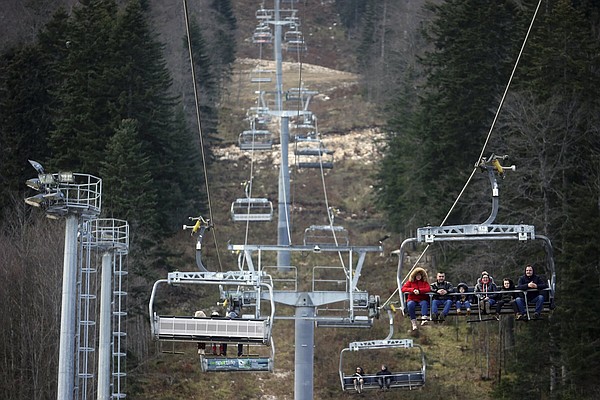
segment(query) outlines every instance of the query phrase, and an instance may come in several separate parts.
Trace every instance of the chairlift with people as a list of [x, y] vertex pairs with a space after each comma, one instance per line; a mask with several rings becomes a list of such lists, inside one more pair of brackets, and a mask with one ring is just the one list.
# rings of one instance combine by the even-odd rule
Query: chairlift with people
[[[348, 347], [342, 350], [340, 354], [339, 370], [339, 374], [341, 385], [343, 391], [357, 391], [379, 389], [385, 387], [392, 389], [419, 389], [425, 385], [426, 377], [426, 363], [424, 351], [421, 346], [414, 344], [412, 339], [392, 339], [388, 338], [383, 340], [374, 340], [350, 343]], [[356, 376], [345, 372], [349, 370], [345, 356], [353, 352], [367, 352], [371, 354], [375, 353], [379, 354], [378, 360], [384, 359], [380, 356], [386, 353], [388, 360], [409, 360], [414, 364], [414, 368], [402, 368], [402, 371], [395, 371], [394, 365], [390, 365], [392, 370], [389, 374], [384, 376], [373, 373], [366, 373], [362, 375], [362, 385], [355, 384]], [[391, 357], [389, 349], [401, 351], [405, 356], [400, 357], [396, 354]], [[410, 360], [407, 353], [412, 351], [414, 360]]]
[[[160, 342], [197, 343], [200, 356], [200, 364], [202, 371], [273, 371], [274, 346], [271, 334], [275, 311], [271, 278], [267, 274], [256, 271], [198, 272], [178, 272], [170, 272], [167, 279], [159, 280], [154, 284], [150, 299], [149, 308], [152, 337]], [[190, 315], [164, 315], [155, 310], [157, 298], [160, 294], [160, 288], [165, 285], [173, 286], [200, 285], [217, 285], [224, 301], [221, 305], [227, 310], [227, 316], [222, 316], [216, 311], [207, 317], [203, 312]], [[269, 298], [269, 311], [265, 316], [260, 299]], [[254, 309], [252, 314], [243, 314], [244, 306]], [[228, 356], [226, 350], [228, 344], [232, 345]], [[211, 352], [211, 348], [219, 348], [218, 352]], [[254, 354], [265, 353], [264, 348], [268, 348], [267, 354]]]
[[[477, 166], [483, 171], [487, 173], [492, 189], [492, 210], [487, 220], [480, 224], [469, 224], [445, 226], [430, 226], [418, 228], [416, 237], [405, 239], [399, 250], [393, 252], [399, 257], [397, 273], [397, 282], [400, 293], [405, 272], [404, 264], [406, 260], [406, 249], [417, 243], [432, 245], [436, 243], [451, 242], [461, 242], [465, 243], [491, 241], [514, 241], [518, 243], [531, 242], [536, 242], [541, 244], [545, 253], [544, 273], [547, 279], [548, 288], [542, 291], [545, 298], [543, 313], [547, 313], [554, 309], [554, 298], [556, 282], [556, 276], [552, 245], [548, 237], [535, 233], [535, 226], [522, 224], [514, 225], [502, 225], [493, 223], [497, 215], [499, 204], [499, 191], [497, 176], [503, 178], [506, 171], [515, 171], [515, 166], [507, 167], [501, 166], [501, 161], [507, 160], [508, 156], [497, 156], [493, 154], [488, 158], [483, 158]], [[472, 304], [473, 314], [478, 315], [477, 321], [496, 320], [490, 316], [484, 316], [478, 306], [477, 301]], [[531, 319], [530, 313], [533, 305], [527, 303], [527, 297], [525, 297], [527, 320]], [[400, 295], [401, 311], [404, 313], [406, 308], [406, 296]], [[512, 309], [502, 309], [501, 313], [512, 313]], [[469, 294], [474, 295], [472, 286]], [[515, 291], [522, 295], [523, 291]], [[450, 312], [455, 315], [455, 309]]]

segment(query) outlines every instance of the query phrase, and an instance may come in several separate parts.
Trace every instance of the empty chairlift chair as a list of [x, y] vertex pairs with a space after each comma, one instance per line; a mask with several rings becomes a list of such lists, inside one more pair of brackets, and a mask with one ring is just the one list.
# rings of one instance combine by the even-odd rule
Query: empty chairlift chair
[[270, 27], [266, 24], [261, 23], [256, 27], [252, 37], [252, 42], [255, 44], [271, 44], [273, 40], [273, 36]]
[[306, 88], [302, 87], [296, 87], [294, 88], [289, 88], [285, 93], [285, 98], [287, 102], [295, 102], [304, 112], [301, 119], [303, 124], [310, 123], [314, 123], [314, 115], [308, 110], [312, 97], [318, 94], [318, 91], [310, 90]]
[[296, 166], [299, 168], [314, 168], [333, 169], [333, 155], [334, 151], [329, 149], [324, 148], [321, 139], [310, 137], [296, 137], [296, 143], [295, 154]]
[[[323, 328], [371, 328], [373, 325], [373, 318], [379, 318], [379, 306], [380, 300], [378, 295], [370, 295], [366, 292], [357, 290], [352, 292], [351, 301], [346, 301], [338, 303], [338, 308], [328, 306], [323, 308], [317, 308], [317, 318], [315, 322], [316, 327]], [[317, 289], [314, 285], [319, 282], [313, 277], [313, 293]], [[393, 317], [390, 312], [391, 325], [393, 323]], [[331, 283], [333, 280], [325, 280], [326, 283]], [[348, 279], [346, 275], [341, 277]], [[343, 273], [343, 268], [339, 267]], [[319, 267], [322, 269], [327, 267]]]
[[349, 246], [349, 238], [348, 231], [343, 226], [323, 225], [312, 225], [304, 230], [304, 245], [310, 245], [323, 247], [324, 246]]
[[273, 214], [273, 207], [272, 202], [265, 198], [241, 198], [237, 199], [232, 203], [230, 212], [233, 222], [267, 222], [272, 220]]
[[272, 82], [272, 78], [271, 75], [275, 72], [272, 70], [255, 69], [251, 73], [251, 83], [268, 83]]
[[294, 12], [293, 15], [284, 17], [283, 20], [284, 22], [288, 23], [291, 30], [297, 30], [300, 25], [300, 21], [298, 17], [297, 17]]
[[291, 52], [306, 52], [307, 48], [306, 44], [304, 40], [302, 32], [297, 30], [293, 30], [285, 32], [284, 37], [284, 47], [286, 51]]
[[272, 202], [265, 198], [255, 198], [251, 197], [251, 183], [246, 181], [245, 188], [246, 197], [237, 199], [232, 203], [230, 212], [233, 222], [267, 222], [272, 220], [273, 214], [273, 207]]
[[238, 141], [240, 150], [271, 150], [272, 148], [273, 141], [271, 132], [267, 130], [245, 130], [239, 135], [239, 139]]
[[256, 11], [255, 16], [256, 14], [256, 19], [262, 22], [263, 23], [267, 21], [272, 20], [274, 15], [274, 10], [271, 9], [267, 9], [261, 8]]

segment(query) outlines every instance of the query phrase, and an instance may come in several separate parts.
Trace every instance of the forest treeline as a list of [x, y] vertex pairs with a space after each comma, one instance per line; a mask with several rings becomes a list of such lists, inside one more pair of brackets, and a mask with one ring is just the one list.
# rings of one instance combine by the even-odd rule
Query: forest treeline
[[[596, 377], [600, 371], [599, 330], [593, 300], [600, 296], [598, 240], [596, 231], [600, 221], [599, 49], [600, 5], [594, 1], [547, 0], [543, 1], [501, 1], [454, 0], [434, 2], [416, 10], [406, 3], [386, 0], [338, 0], [335, 7], [356, 48], [356, 69], [360, 72], [366, 101], [377, 103], [388, 122], [385, 152], [376, 178], [376, 201], [387, 217], [387, 228], [409, 237], [418, 226], [483, 222], [489, 209], [488, 178], [479, 173], [448, 216], [449, 211], [482, 155], [507, 154], [518, 169], [501, 182], [501, 205], [498, 223], [528, 223], [553, 240], [558, 277], [556, 310], [549, 320], [522, 328], [495, 384], [495, 399], [598, 398], [600, 390]], [[234, 63], [236, 19], [229, 1], [209, 1], [205, 19], [189, 21], [198, 89], [203, 93], [200, 104], [205, 142], [202, 150], [196, 128], [189, 120], [194, 97], [176, 95], [170, 90], [171, 75], [147, 14], [147, 1], [131, 0], [119, 8], [115, 1], [90, 0], [68, 12], [60, 9], [40, 31], [36, 41], [6, 50], [0, 57], [0, 287], [4, 306], [0, 314], [0, 391], [8, 399], [54, 399], [60, 308], [61, 239], [54, 229], [23, 203], [25, 181], [35, 175], [27, 160], [39, 161], [50, 171], [70, 169], [103, 177], [103, 216], [124, 219], [131, 223], [133, 271], [142, 284], [149, 270], [170, 252], [160, 239], [174, 232], [186, 217], [204, 209], [202, 154], [210, 167], [210, 145], [218, 141], [219, 101]], [[501, 252], [465, 255], [452, 249], [437, 260], [451, 277], [459, 264], [478, 262], [476, 258], [509, 257]], [[147, 357], [147, 346], [131, 344], [132, 366]], [[208, 37], [204, 28], [207, 20], [214, 21]], [[519, 254], [510, 259], [520, 263], [527, 255]], [[180, 46], [188, 51], [183, 37]]]
[[[205, 209], [203, 191], [203, 165], [211, 165], [210, 147], [217, 139], [219, 92], [229, 77], [234, 59], [236, 20], [228, 1], [212, 1], [203, 18], [212, 20], [219, 29], [211, 29], [208, 41], [197, 16], [190, 15], [189, 25], [197, 87], [202, 94], [198, 105], [203, 123], [204, 164], [202, 158], [198, 128], [188, 122], [196, 107], [193, 95], [185, 97], [171, 91], [172, 75], [165, 65], [164, 47], [150, 22], [147, 0], [133, 0], [118, 4], [114, 1], [93, 0], [75, 6], [70, 13], [59, 9], [40, 31], [35, 41], [10, 48], [0, 55], [0, 212], [2, 228], [1, 294], [5, 306], [1, 312], [0, 391], [3, 399], [38, 399], [55, 398], [59, 324], [62, 259], [59, 243], [53, 243], [63, 227], [37, 220], [44, 214], [22, 207], [24, 197], [31, 194], [24, 184], [37, 173], [27, 160], [39, 161], [48, 172], [73, 171], [103, 178], [102, 217], [127, 220], [131, 230], [130, 269], [134, 276], [145, 276], [170, 251], [161, 241], [180, 229], [181, 221]], [[133, 286], [132, 315], [138, 315], [147, 303], [147, 295], [143, 293], [136, 299], [137, 290]], [[176, 45], [187, 55], [187, 40], [182, 37]], [[141, 342], [147, 339], [147, 334], [138, 336]], [[144, 354], [133, 354], [143, 360]]]
[[[400, 50], [406, 41], [394, 42], [393, 6], [387, 1], [368, 1], [363, 30], [370, 34], [360, 39], [365, 51], [360, 56], [363, 75], [369, 74], [372, 98], [382, 98], [389, 120], [385, 155], [378, 174], [377, 199], [395, 229], [409, 236], [419, 226], [484, 222], [490, 207], [490, 188], [483, 173], [475, 177], [484, 183], [472, 184], [459, 196], [481, 156], [489, 157], [492, 153], [511, 156], [506, 164], [516, 164], [517, 170], [500, 183], [500, 211], [496, 223], [528, 223], [553, 240], [558, 278], [557, 309], [547, 325], [530, 325], [510, 353], [502, 380], [496, 384], [498, 398], [592, 398], [600, 396], [600, 388], [593, 378], [600, 370], [600, 356], [596, 347], [599, 330], [592, 303], [599, 294], [599, 257], [596, 234], [600, 215], [599, 54], [599, 3], [589, 1], [488, 1], [450, 0], [427, 5], [422, 11], [428, 14], [420, 31], [423, 44], [413, 59]], [[522, 267], [526, 259], [509, 253], [493, 254], [490, 250], [466, 261], [487, 267], [513, 261]], [[468, 255], [445, 254], [440, 266], [450, 271]], [[385, 39], [389, 50], [382, 54]], [[457, 205], [447, 214], [458, 197]], [[509, 78], [511, 83], [504, 97]]]

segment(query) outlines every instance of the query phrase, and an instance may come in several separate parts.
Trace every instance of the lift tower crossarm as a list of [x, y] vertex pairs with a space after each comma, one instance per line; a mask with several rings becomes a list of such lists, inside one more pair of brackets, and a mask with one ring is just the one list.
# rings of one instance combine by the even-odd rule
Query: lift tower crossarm
[[525, 241], [535, 239], [535, 227], [531, 225], [490, 225], [468, 224], [466, 225], [442, 226], [426, 227], [418, 228], [417, 233], [417, 240], [420, 242], [430, 243], [442, 241], [454, 241], [477, 240], [485, 239], [488, 240], [508, 240], [512, 239], [521, 241]]
[[390, 339], [388, 340], [374, 340], [358, 342], [353, 342], [349, 344], [349, 349], [352, 351], [356, 351], [362, 348], [374, 349], [391, 348], [397, 348], [401, 347], [405, 348], [409, 348], [413, 347], [413, 339]]
[[265, 278], [269, 279], [266, 273], [254, 271], [238, 271], [216, 272], [184, 272], [176, 271], [168, 274], [167, 280], [169, 284], [180, 283], [207, 283], [207, 281], [214, 281], [214, 283], [233, 284], [237, 283], [244, 284], [258, 284], [261, 278]]
[[381, 253], [383, 250], [383, 246], [326, 246], [320, 247], [317, 245], [302, 245], [290, 246], [268, 245], [232, 245], [228, 245], [228, 250], [233, 251], [278, 251], [283, 250], [291, 252], [350, 252], [361, 253], [376, 252]]

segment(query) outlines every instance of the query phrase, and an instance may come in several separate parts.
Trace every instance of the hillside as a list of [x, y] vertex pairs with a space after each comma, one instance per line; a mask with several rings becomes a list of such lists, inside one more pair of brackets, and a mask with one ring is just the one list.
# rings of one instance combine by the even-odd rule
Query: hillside
[[[297, 1], [309, 49], [301, 59], [286, 54], [283, 68], [285, 88], [304, 86], [320, 93], [312, 99], [310, 110], [318, 117], [318, 128], [325, 147], [333, 151], [334, 169], [325, 171], [297, 169], [293, 155], [294, 144], [290, 144], [291, 188], [291, 242], [301, 244], [305, 228], [313, 224], [326, 224], [328, 207], [336, 210], [336, 223], [348, 229], [352, 245], [373, 245], [386, 234], [392, 234], [382, 254], [369, 254], [358, 287], [385, 300], [395, 291], [397, 259], [392, 253], [404, 239], [395, 233], [373, 201], [373, 177], [381, 156], [384, 119], [373, 104], [365, 101], [362, 77], [354, 73], [356, 39], [342, 30], [333, 1]], [[273, 70], [272, 54], [265, 50], [262, 59], [248, 39], [256, 24], [254, 12], [259, 2], [252, 0], [233, 1], [238, 19], [238, 58], [234, 66], [234, 73], [222, 99], [219, 138], [223, 140], [211, 150], [216, 158], [208, 171], [208, 190], [212, 199], [211, 217], [215, 227], [205, 239], [203, 258], [210, 270], [233, 270], [237, 268], [237, 256], [226, 250], [227, 243], [272, 243], [276, 241], [277, 221], [247, 225], [231, 223], [229, 208], [233, 200], [243, 196], [242, 183], [253, 178], [253, 193], [276, 202], [280, 147], [276, 142], [271, 152], [253, 153], [240, 151], [237, 146], [238, 133], [247, 128], [246, 109], [256, 105], [256, 85], [249, 82], [252, 70], [258, 67]], [[140, 314], [131, 313], [132, 326], [128, 333], [127, 397], [133, 399], [294, 399], [294, 324], [289, 320], [277, 320], [274, 327], [275, 365], [273, 374], [250, 374], [236, 373], [204, 374], [200, 372], [196, 344], [174, 345], [146, 341], [149, 335], [147, 307], [145, 302]], [[428, 381], [425, 389], [407, 392], [371, 393], [361, 398], [387, 398], [426, 399], [490, 398], [489, 377], [494, 368], [485, 357], [491, 350], [487, 341], [489, 326], [470, 326], [462, 319], [450, 320], [443, 326], [426, 326], [413, 334], [406, 319], [398, 313], [394, 316], [395, 338], [411, 337], [425, 349], [428, 366]], [[334, 399], [355, 397], [341, 391], [338, 376], [339, 352], [352, 341], [385, 338], [390, 328], [384, 315], [372, 329], [318, 328], [315, 333], [314, 399]], [[173, 92], [184, 97], [190, 93], [187, 55], [181, 43], [184, 34], [181, 2], [149, 1], [157, 33], [164, 44], [167, 63], [173, 76]], [[154, 277], [165, 278], [166, 269], [195, 270], [194, 257], [195, 241], [187, 231], [165, 239], [164, 253], [160, 255], [161, 269], [143, 270], [144, 276], [130, 276], [131, 297], [149, 297]], [[161, 305], [181, 313], [215, 307], [216, 298], [175, 287]], [[385, 354], [383, 359], [372, 353], [362, 358], [352, 355], [346, 368], [359, 364], [373, 372], [382, 361], [388, 363], [392, 369], [414, 368], [414, 356], [400, 351]], [[310, 288], [312, 268], [338, 266], [339, 260], [326, 259], [323, 255], [301, 254], [291, 261], [300, 270], [302, 291]], [[39, 7], [37, 17], [13, 30], [7, 41], [18, 42], [18, 32], [28, 32], [25, 41], [31, 41], [41, 21], [46, 21], [51, 12]], [[191, 10], [201, 18], [209, 0], [190, 3]], [[11, 1], [10, 17], [20, 15], [19, 2]], [[47, 4], [75, 6], [75, 1], [56, 1]], [[280, 126], [274, 119], [268, 127], [276, 134]], [[288, 316], [292, 308], [281, 307], [278, 311]], [[185, 193], [192, 197], [200, 194]]]
[[[299, 80], [307, 87], [319, 92], [309, 107], [318, 116], [318, 125], [325, 147], [334, 150], [334, 168], [322, 176], [318, 170], [307, 171], [294, 168], [293, 143], [290, 148], [292, 206], [292, 243], [300, 243], [305, 228], [312, 224], [326, 224], [326, 203], [339, 210], [335, 221], [349, 230], [351, 243], [355, 245], [371, 245], [391, 230], [373, 203], [373, 177], [380, 155], [383, 136], [381, 129], [382, 121], [375, 108], [362, 99], [359, 76], [330, 66], [286, 61], [283, 66], [284, 87], [298, 87]], [[256, 105], [255, 84], [250, 83], [251, 71], [259, 66], [263, 69], [275, 69], [272, 61], [256, 59], [246, 48], [236, 63], [234, 77], [222, 108], [228, 112], [219, 130], [224, 141], [214, 151], [216, 161], [209, 172], [209, 188], [213, 201], [216, 244], [212, 235], [207, 236], [205, 243], [206, 265], [220, 265], [215, 253], [217, 243], [225, 270], [235, 262], [235, 258], [224, 250], [226, 243], [242, 244], [248, 238], [249, 243], [276, 243], [277, 221], [253, 224], [246, 233], [246, 224], [233, 224], [229, 217], [229, 206], [234, 199], [243, 195], [240, 184], [253, 176], [255, 194], [275, 201], [277, 197], [277, 177], [280, 160], [279, 148], [277, 143], [271, 152], [242, 152], [237, 145], [237, 135], [248, 126], [244, 119], [246, 110]], [[275, 369], [273, 374], [246, 374], [242, 373], [200, 374], [195, 345], [157, 345], [158, 355], [129, 375], [135, 391], [134, 398], [157, 399], [287, 399], [294, 399], [294, 326], [291, 321], [279, 320], [274, 326]], [[424, 390], [400, 392], [407, 399], [429, 399], [443, 396], [448, 399], [488, 398], [490, 366], [483, 363], [479, 340], [488, 328], [483, 326], [468, 326], [464, 319], [450, 320], [443, 326], [426, 326], [415, 334], [409, 331], [409, 321], [397, 313], [394, 318], [396, 332], [394, 338], [412, 338], [425, 349], [428, 365], [428, 382]], [[315, 333], [314, 399], [344, 399], [352, 396], [340, 390], [338, 371], [340, 351], [352, 341], [384, 338], [388, 332], [387, 320], [383, 316], [371, 330], [318, 328]], [[358, 286], [385, 299], [394, 292], [397, 260], [390, 252], [399, 247], [402, 239], [394, 234], [386, 243], [383, 256], [369, 256]], [[363, 359], [349, 358], [349, 363], [359, 363], [372, 372], [380, 361], [373, 353]], [[192, 260], [193, 241], [185, 234], [176, 238], [178, 247], [186, 245], [187, 259]], [[400, 351], [384, 355], [393, 358], [387, 361], [396, 367], [406, 361], [407, 354]], [[368, 393], [362, 398], [398, 398], [399, 392], [381, 393]], [[181, 307], [190, 307], [198, 300], [182, 300]], [[273, 121], [269, 127], [277, 133], [278, 121]], [[309, 268], [314, 266], [299, 258], [298, 263]], [[309, 285], [309, 275], [303, 285]]]
[[[293, 243], [301, 242], [304, 229], [309, 225], [326, 223], [326, 210], [321, 183], [324, 178], [329, 204], [341, 210], [335, 222], [349, 229], [352, 245], [370, 245], [389, 231], [382, 216], [372, 203], [372, 175], [380, 155], [382, 134], [371, 109], [369, 124], [373, 127], [359, 127], [356, 112], [369, 110], [369, 104], [361, 103], [355, 76], [319, 66], [303, 64], [304, 84], [326, 94], [327, 99], [315, 100], [325, 145], [335, 151], [335, 167], [323, 177], [316, 171], [301, 171], [291, 168], [292, 188], [295, 197], [292, 208]], [[154, 399], [201, 399], [207, 396], [214, 399], [294, 399], [294, 327], [292, 322], [281, 320], [275, 323], [274, 336], [276, 350], [274, 374], [203, 374], [199, 372], [196, 350], [194, 345], [158, 346], [161, 351], [150, 363], [133, 372], [131, 379], [136, 390], [135, 398]], [[483, 366], [476, 339], [485, 327], [468, 327], [464, 319], [448, 321], [446, 326], [430, 326], [422, 328], [417, 335], [410, 333], [408, 320], [397, 314], [395, 318], [396, 330], [395, 338], [412, 337], [424, 347], [428, 362], [428, 385], [421, 391], [401, 392], [404, 399], [436, 398], [442, 392], [447, 399], [477, 398], [486, 399], [489, 386], [485, 378], [490, 366]], [[248, 179], [252, 163], [256, 194], [275, 200], [279, 153], [277, 144], [271, 152], [250, 153], [240, 151], [235, 142], [237, 135], [232, 133], [215, 152], [217, 161], [210, 173], [210, 188], [215, 206], [216, 236], [226, 268], [235, 260], [223, 250], [226, 242], [244, 243], [246, 224], [231, 224], [228, 214], [230, 202], [242, 194], [240, 183]], [[371, 329], [315, 329], [315, 399], [335, 399], [350, 398], [339, 388], [338, 367], [340, 352], [351, 341], [385, 338], [388, 328], [387, 321], [383, 318]], [[396, 258], [389, 253], [398, 247], [402, 239], [394, 235], [386, 244], [385, 254], [381, 257], [371, 256], [359, 282], [360, 288], [386, 299], [395, 290]], [[249, 243], [275, 243], [277, 222], [253, 224], [249, 231]], [[206, 264], [214, 266], [218, 264], [215, 254], [213, 238], [209, 235], [206, 242]], [[236, 66], [237, 74], [249, 78], [247, 70], [256, 64], [256, 60], [240, 59]], [[249, 79], [234, 79], [236, 87], [230, 91], [243, 93], [249, 89]], [[378, 361], [371, 354], [365, 360], [349, 359], [373, 370]], [[399, 393], [368, 393], [369, 398], [395, 398]], [[182, 235], [178, 247], [186, 241], [190, 252], [194, 242]], [[476, 378], [468, 389], [463, 388], [463, 382]], [[284, 70], [293, 72], [294, 64], [285, 64]], [[189, 306], [194, 300], [190, 299], [181, 304]], [[334, 117], [321, 119], [319, 115], [330, 115]], [[405, 357], [401, 351], [393, 357]], [[245, 111], [240, 102], [239, 113]]]

